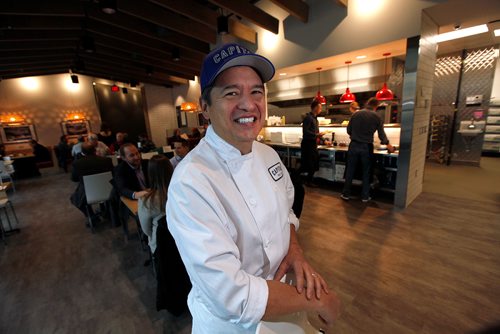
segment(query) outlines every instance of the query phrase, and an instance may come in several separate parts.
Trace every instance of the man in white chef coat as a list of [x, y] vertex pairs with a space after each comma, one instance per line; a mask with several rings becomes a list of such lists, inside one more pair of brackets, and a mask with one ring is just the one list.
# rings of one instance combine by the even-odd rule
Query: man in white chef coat
[[[175, 240], [193, 286], [188, 298], [188, 303], [193, 319], [192, 333], [255, 333], [260, 321], [300, 311], [315, 312], [323, 323], [324, 328], [331, 327], [338, 313], [339, 301], [334, 292], [328, 290], [325, 280], [305, 261], [295, 233], [299, 223], [292, 209], [294, 190], [288, 173], [275, 151], [268, 146], [255, 141], [265, 119], [265, 83], [273, 77], [275, 71], [271, 61], [236, 44], [226, 44], [212, 51], [204, 60], [200, 80], [202, 93], [200, 104], [203, 114], [211, 123], [205, 136], [177, 168], [170, 184], [166, 209], [168, 227]], [[279, 281], [290, 270], [297, 276], [297, 286], [292, 286]]]

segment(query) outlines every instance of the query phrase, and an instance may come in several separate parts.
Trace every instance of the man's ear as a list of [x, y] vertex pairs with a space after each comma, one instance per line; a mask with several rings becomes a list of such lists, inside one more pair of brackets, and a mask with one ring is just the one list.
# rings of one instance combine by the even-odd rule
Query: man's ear
[[208, 105], [205, 101], [200, 98], [199, 103], [202, 113], [204, 118], [208, 120], [210, 119], [208, 111]]

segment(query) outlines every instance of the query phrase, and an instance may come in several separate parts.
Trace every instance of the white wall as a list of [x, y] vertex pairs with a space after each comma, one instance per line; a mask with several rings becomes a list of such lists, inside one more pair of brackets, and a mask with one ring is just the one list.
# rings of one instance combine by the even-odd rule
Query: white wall
[[[256, 5], [280, 20], [279, 35], [274, 35], [257, 26], [251, 25], [258, 33], [258, 53], [268, 57], [274, 64], [276, 68], [280, 68], [311, 61], [404, 38], [420, 35], [421, 15], [422, 9], [432, 6], [441, 1], [401, 0], [349, 0], [347, 9], [333, 0], [308, 0], [309, 10], [309, 20], [306, 24], [291, 16], [269, 0], [262, 0]], [[370, 4], [377, 5], [370, 10]]]
[[177, 121], [175, 107], [173, 101], [172, 89], [159, 86], [146, 84], [144, 90], [145, 102], [147, 106], [147, 110], [150, 132], [151, 130], [151, 140], [158, 146], [162, 146], [166, 145], [167, 129], [172, 129], [177, 127]]
[[40, 144], [46, 145], [56, 145], [59, 141], [62, 131], [60, 123], [66, 119], [70, 114], [77, 113], [81, 114], [91, 122], [91, 129], [97, 133], [100, 129], [100, 118], [92, 86], [92, 78], [78, 74], [80, 84], [72, 84], [69, 74], [54, 75], [4, 80], [0, 81], [0, 116], [17, 115], [22, 116], [30, 125], [34, 123]]
[[[146, 105], [147, 104], [149, 125], [153, 142], [158, 146], [162, 146], [166, 145], [166, 138], [173, 134], [174, 129], [178, 128], [176, 109], [182, 102], [197, 102], [200, 95], [200, 87], [198, 81], [190, 81], [188, 85], [182, 85], [170, 88], [147, 84], [144, 86]], [[187, 128], [198, 127], [198, 122], [197, 113], [186, 113], [187, 119]]]
[[[500, 102], [500, 57], [497, 57], [497, 59], [494, 77], [492, 88], [491, 96], [491, 100], [493, 100], [497, 101], [496, 103]], [[498, 51], [498, 46], [497, 48], [497, 53]]]

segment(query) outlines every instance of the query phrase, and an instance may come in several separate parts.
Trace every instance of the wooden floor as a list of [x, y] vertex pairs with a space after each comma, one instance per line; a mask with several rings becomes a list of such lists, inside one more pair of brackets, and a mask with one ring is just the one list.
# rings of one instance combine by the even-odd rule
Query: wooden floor
[[[299, 238], [307, 257], [339, 295], [342, 302], [342, 313], [331, 333], [476, 333], [486, 326], [500, 323], [500, 207], [497, 201], [469, 199], [425, 191], [407, 210], [395, 210], [388, 201], [376, 201], [366, 204], [356, 201], [344, 202], [339, 199], [339, 193], [326, 188], [306, 188], [306, 195], [299, 234]], [[120, 228], [111, 228], [108, 223], [101, 224], [93, 235], [84, 227], [84, 217], [69, 204], [68, 198], [74, 188], [67, 175], [55, 174], [21, 182], [17, 186], [18, 192], [12, 196], [20, 220], [21, 233], [9, 237], [7, 246], [0, 245], [0, 333], [190, 333], [190, 314], [175, 318], [164, 311], [156, 312], [154, 305], [155, 282], [149, 267], [144, 267], [145, 254], [140, 250], [138, 240], [125, 241]]]

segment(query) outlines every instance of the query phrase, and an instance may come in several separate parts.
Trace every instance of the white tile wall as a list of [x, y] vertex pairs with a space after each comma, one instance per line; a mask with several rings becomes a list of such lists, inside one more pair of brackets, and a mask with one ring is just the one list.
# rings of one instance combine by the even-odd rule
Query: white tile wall
[[156, 146], [162, 146], [166, 144], [166, 131], [170, 128], [169, 135], [171, 135], [173, 129], [177, 128], [177, 121], [176, 112], [172, 95], [172, 90], [173, 89], [154, 85], [145, 85], [144, 89], [148, 111], [148, 118], [152, 139]]

